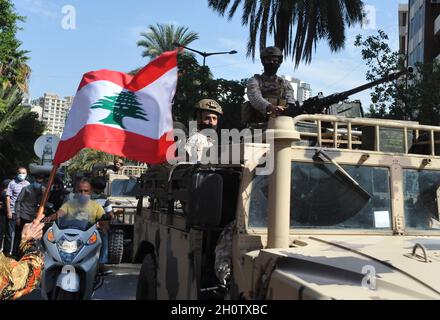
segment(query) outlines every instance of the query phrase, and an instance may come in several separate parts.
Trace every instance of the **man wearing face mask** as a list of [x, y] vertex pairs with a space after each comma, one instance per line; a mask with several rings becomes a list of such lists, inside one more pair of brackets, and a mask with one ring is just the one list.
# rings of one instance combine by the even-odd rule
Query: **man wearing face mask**
[[6, 237], [5, 239], [4, 252], [6, 255], [10, 255], [18, 253], [18, 248], [14, 247], [14, 242], [15, 244], [14, 238], [16, 234], [15, 230], [16, 228], [16, 222], [17, 216], [15, 212], [15, 204], [18, 197], [23, 188], [31, 184], [26, 180], [27, 174], [27, 169], [24, 167], [17, 168], [17, 173], [16, 178], [11, 181], [8, 186], [6, 193], [6, 210], [8, 221]]
[[222, 108], [214, 99], [203, 99], [195, 104], [195, 119], [197, 122], [197, 131], [190, 133], [190, 135], [185, 146], [186, 151], [190, 157], [190, 160], [195, 160], [200, 161], [202, 157], [204, 149], [213, 147], [216, 143], [213, 138], [204, 134], [208, 132], [209, 129], [216, 131], [217, 129], [219, 118], [224, 113]]
[[104, 210], [101, 205], [97, 202], [91, 199], [92, 190], [91, 183], [87, 179], [83, 179], [78, 182], [75, 195], [73, 199], [68, 201], [62, 205], [60, 209], [55, 213], [51, 215], [44, 220], [46, 222], [55, 220], [59, 217], [66, 216], [67, 214], [68, 218], [80, 220], [87, 220], [91, 223], [96, 223], [104, 214]]
[[261, 75], [257, 74], [248, 80], [247, 85], [247, 94], [249, 101], [242, 106], [242, 122], [248, 126], [256, 128], [265, 128], [267, 122], [270, 117], [275, 117], [283, 114], [284, 110], [288, 107], [294, 107], [296, 103], [294, 97], [294, 92], [290, 83], [282, 78], [277, 76], [276, 74], [283, 60], [283, 55], [280, 49], [276, 47], [267, 47], [261, 51], [260, 55], [262, 63], [264, 67], [264, 73]]
[[15, 231], [16, 235], [14, 242], [14, 245], [17, 249], [21, 240], [21, 235], [23, 228], [24, 224], [31, 223], [35, 219], [37, 210], [42, 198], [45, 191], [45, 184], [46, 184], [44, 176], [39, 176], [35, 177], [35, 181], [30, 184], [22, 189], [19, 195], [16, 200], [15, 204], [16, 224], [17, 226]]

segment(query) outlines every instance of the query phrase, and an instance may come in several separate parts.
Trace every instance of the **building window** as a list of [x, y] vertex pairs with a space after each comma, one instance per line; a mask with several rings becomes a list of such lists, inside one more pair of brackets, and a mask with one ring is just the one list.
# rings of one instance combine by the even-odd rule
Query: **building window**
[[404, 36], [400, 37], [400, 49], [403, 53], [405, 50], [405, 41], [406, 43], [405, 39], [406, 40]]

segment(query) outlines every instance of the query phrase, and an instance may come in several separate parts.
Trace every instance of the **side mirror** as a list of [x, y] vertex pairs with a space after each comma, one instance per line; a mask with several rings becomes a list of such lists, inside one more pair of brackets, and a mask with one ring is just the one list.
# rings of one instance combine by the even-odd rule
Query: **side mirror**
[[207, 171], [202, 171], [195, 174], [192, 179], [192, 185], [189, 202], [188, 221], [188, 225], [191, 227], [198, 227], [203, 229], [216, 227], [220, 224], [222, 212], [223, 184], [223, 180], [221, 175]]

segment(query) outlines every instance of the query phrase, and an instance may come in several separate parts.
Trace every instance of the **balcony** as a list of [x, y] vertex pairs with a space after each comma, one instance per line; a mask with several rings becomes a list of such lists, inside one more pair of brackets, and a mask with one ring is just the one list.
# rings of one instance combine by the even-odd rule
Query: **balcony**
[[435, 36], [439, 36], [440, 38], [440, 14], [436, 19], [434, 23], [434, 34]]

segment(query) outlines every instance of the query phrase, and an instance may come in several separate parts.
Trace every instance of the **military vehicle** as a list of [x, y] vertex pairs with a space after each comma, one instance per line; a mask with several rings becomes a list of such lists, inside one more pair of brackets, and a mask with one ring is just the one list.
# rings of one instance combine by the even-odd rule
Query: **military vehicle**
[[128, 261], [132, 259], [132, 250], [131, 250], [133, 235], [134, 216], [136, 211], [138, 201], [137, 197], [138, 191], [138, 184], [137, 180], [147, 169], [146, 165], [136, 166], [124, 166], [117, 172], [107, 169], [112, 167], [112, 163], [98, 163], [93, 166], [92, 171], [92, 176], [104, 176], [106, 180], [106, 186], [104, 193], [108, 198], [112, 205], [116, 217], [110, 221], [111, 230], [109, 238], [109, 242], [108, 259], [110, 264], [119, 264], [125, 255]]
[[[269, 133], [274, 135], [273, 147], [266, 143], [241, 144], [239, 164], [221, 165], [182, 164], [154, 167], [141, 177], [141, 193], [150, 200], [147, 207], [139, 206], [135, 221], [134, 247], [136, 261], [142, 264], [137, 293], [139, 299], [414, 299], [440, 299], [440, 279], [436, 276], [440, 263], [440, 127], [427, 126], [412, 122], [318, 115], [301, 115], [294, 118], [280, 117], [271, 120]], [[233, 221], [230, 281], [225, 287], [216, 280], [214, 267], [215, 248], [223, 228]], [[269, 176], [255, 174], [265, 163], [268, 152], [273, 156], [274, 171]]]

